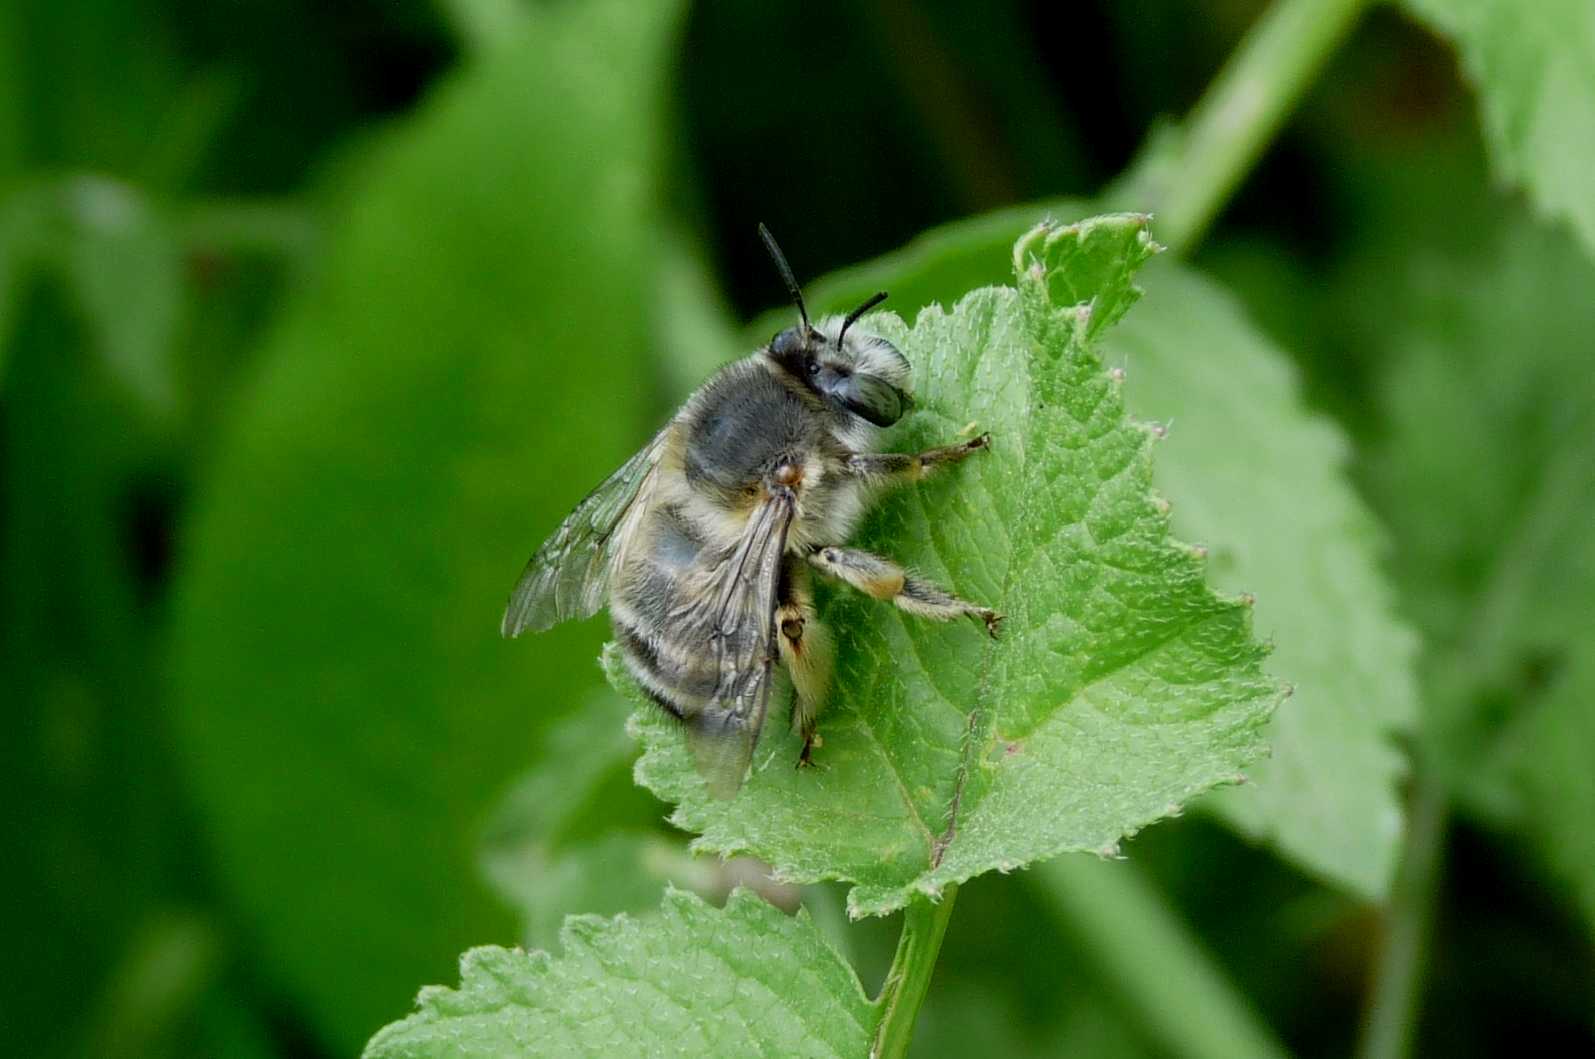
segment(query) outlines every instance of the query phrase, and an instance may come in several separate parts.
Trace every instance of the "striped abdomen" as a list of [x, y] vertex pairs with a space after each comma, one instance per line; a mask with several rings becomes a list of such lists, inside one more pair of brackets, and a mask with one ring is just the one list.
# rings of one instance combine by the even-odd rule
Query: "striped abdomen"
[[634, 549], [613, 588], [610, 605], [613, 628], [628, 668], [650, 699], [678, 718], [692, 718], [712, 699], [722, 679], [719, 660], [725, 653], [748, 647], [757, 634], [757, 628], [734, 628], [725, 633], [718, 651], [713, 634], [716, 611], [714, 592], [707, 586], [717, 565], [724, 564], [723, 547], [705, 543], [705, 536], [674, 504], [652, 511], [641, 538], [646, 543]]

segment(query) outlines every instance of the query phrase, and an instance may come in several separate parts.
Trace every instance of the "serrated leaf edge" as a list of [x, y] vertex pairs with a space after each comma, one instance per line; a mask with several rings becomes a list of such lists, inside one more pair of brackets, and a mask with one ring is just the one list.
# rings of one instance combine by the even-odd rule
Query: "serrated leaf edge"
[[[1164, 248], [1151, 237], [1149, 213], [1102, 214], [1067, 225], [1044, 219], [1017, 240], [1014, 247], [1015, 286], [1024, 312], [1044, 312], [1065, 326], [1069, 340], [1077, 341], [1102, 365], [1090, 347], [1093, 334], [1107, 323], [1096, 313], [1097, 297], [1060, 305], [1054, 300], [1049, 281], [1059, 266], [1048, 268], [1046, 254], [1066, 240], [1086, 241], [1095, 231], [1130, 224], [1135, 230], [1135, 248], [1142, 255], [1132, 264], [1127, 256], [1122, 275], [1128, 301], [1114, 319], [1142, 293], [1127, 275]], [[961, 778], [948, 808], [949, 819], [939, 838], [933, 830], [933, 863], [908, 883], [895, 887], [875, 887], [839, 871], [801, 871], [772, 864], [772, 877], [783, 883], [804, 884], [833, 880], [852, 884], [846, 904], [851, 919], [888, 915], [903, 908], [914, 895], [938, 902], [947, 886], [959, 885], [991, 868], [939, 872], [940, 858], [934, 851], [944, 851], [954, 838], [963, 785]], [[1252, 623], [1253, 596], [1248, 593], [1223, 593], [1206, 584], [1207, 549], [1178, 540], [1172, 532], [1169, 517], [1173, 505], [1149, 483], [1147, 491], [1160, 517], [1163, 538], [1171, 550], [1181, 553], [1201, 576], [1208, 596], [1224, 610], [1240, 609], [1243, 634], [1255, 647], [1255, 662], [1260, 665], [1272, 646], [1257, 642]], [[1092, 853], [1107, 860], [1120, 857], [1121, 843], [1157, 821], [1183, 811], [1183, 805], [1170, 805], [1161, 813], [1120, 831], [1117, 837], [1094, 846], [1067, 844], [1038, 855], [1015, 858], [994, 867], [1005, 873], [1066, 853]], [[1264, 708], [1249, 725], [1261, 734], [1275, 710], [1289, 695], [1289, 685], [1258, 671], [1258, 684], [1272, 686]], [[735, 841], [717, 842], [702, 834], [693, 838], [688, 847], [694, 854], [759, 855], [759, 850]], [[621, 692], [639, 700], [619, 659], [618, 645], [609, 643], [600, 659], [604, 669]], [[1240, 771], [1191, 789], [1187, 802], [1215, 789], [1245, 783], [1246, 775]], [[1123, 413], [1126, 424], [1144, 432], [1151, 443], [1162, 440], [1168, 432], [1157, 424], [1136, 419], [1125, 406]], [[652, 790], [645, 779], [655, 751], [646, 746], [632, 769], [636, 782]], [[672, 826], [691, 831], [679, 803], [666, 818]], [[983, 651], [983, 688], [998, 645], [992, 643]], [[1150, 444], [1133, 457], [1146, 464], [1147, 481], [1152, 482]], [[1110, 385], [1118, 392], [1123, 373], [1101, 368]], [[967, 300], [992, 287], [964, 294], [952, 310], [955, 314]], [[983, 705], [977, 702], [970, 711], [972, 733]], [[962, 778], [968, 767], [967, 743], [958, 767]], [[639, 733], [636, 713], [627, 727], [635, 736]], [[1266, 745], [1250, 761], [1267, 755]]]

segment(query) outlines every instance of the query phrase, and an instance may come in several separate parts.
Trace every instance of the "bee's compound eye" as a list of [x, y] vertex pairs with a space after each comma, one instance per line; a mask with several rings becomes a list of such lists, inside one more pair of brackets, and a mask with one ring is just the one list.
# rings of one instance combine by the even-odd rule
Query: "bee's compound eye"
[[807, 372], [811, 377], [816, 376], [820, 373], [822, 367], [818, 359], [810, 359], [807, 364]]
[[786, 360], [801, 356], [808, 349], [808, 344], [797, 328], [789, 328], [776, 334], [772, 339], [769, 346], [771, 353], [780, 359]]

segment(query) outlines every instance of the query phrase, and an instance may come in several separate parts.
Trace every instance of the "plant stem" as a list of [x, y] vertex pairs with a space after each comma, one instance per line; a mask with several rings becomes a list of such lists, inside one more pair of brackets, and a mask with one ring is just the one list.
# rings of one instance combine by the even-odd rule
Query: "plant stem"
[[1154, 149], [1129, 177], [1129, 188], [1157, 211], [1157, 239], [1184, 254], [1200, 240], [1212, 220], [1256, 161], [1284, 119], [1371, 0], [1277, 0], [1259, 22], [1252, 28], [1179, 130], [1169, 151]]
[[1360, 1059], [1397, 1059], [1408, 1054], [1419, 1011], [1419, 983], [1427, 953], [1429, 929], [1446, 828], [1447, 804], [1444, 786], [1420, 759], [1415, 763], [1416, 778], [1409, 815], [1407, 839], [1385, 914], [1385, 937], [1377, 963], [1358, 1053]]
[[933, 903], [924, 898], [915, 898], [904, 912], [904, 920], [896, 952], [881, 992], [882, 1015], [878, 1024], [870, 1054], [871, 1059], [902, 1059], [907, 1053], [917, 1015], [930, 981], [957, 893], [956, 885], [944, 889], [940, 902]]
[[1169, 1054], [1197, 1059], [1278, 1059], [1288, 1054], [1246, 1000], [1135, 864], [1104, 863], [1082, 855], [1065, 855], [1030, 870], [1033, 892], [1056, 914], [1066, 932], [1081, 940], [1103, 969], [1111, 991], [1132, 1007], [1131, 1020]]

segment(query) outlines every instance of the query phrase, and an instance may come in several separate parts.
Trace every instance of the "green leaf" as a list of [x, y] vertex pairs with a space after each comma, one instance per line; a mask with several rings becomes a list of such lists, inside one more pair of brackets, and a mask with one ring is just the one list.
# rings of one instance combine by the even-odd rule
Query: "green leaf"
[[661, 813], [657, 802], [631, 782], [635, 744], [625, 731], [626, 706], [607, 689], [550, 731], [544, 751], [495, 811], [482, 839], [481, 864], [487, 880], [523, 917], [523, 943], [534, 948], [552, 947], [567, 913], [639, 912], [656, 906], [668, 881], [688, 885], [696, 880], [678, 868], [691, 863], [677, 843], [653, 828]]
[[1465, 72], [1480, 94], [1482, 122], [1496, 170], [1504, 180], [1527, 188], [1539, 209], [1548, 216], [1567, 221], [1583, 241], [1586, 252], [1595, 253], [1595, 185], [1589, 177], [1595, 169], [1595, 5], [1582, 0], [1405, 0], [1406, 7], [1456, 43]]
[[[1595, 659], [1587, 649], [1575, 653], [1550, 693], [1527, 718], [1525, 731], [1507, 760], [1508, 775], [1522, 793], [1525, 827], [1554, 875], [1562, 881], [1595, 936], [1595, 834], [1588, 822], [1595, 819], [1595, 769], [1590, 768], [1590, 746], [1595, 746]], [[1589, 600], [1595, 600], [1595, 549], [1582, 576]]]
[[1116, 385], [1086, 341], [1134, 299], [1131, 275], [1154, 251], [1143, 216], [1111, 215], [1067, 227], [1037, 227], [1014, 248], [1017, 287], [976, 290], [950, 312], [928, 308], [911, 331], [887, 315], [874, 322], [915, 364], [918, 408], [897, 431], [891, 447], [905, 451], [947, 442], [969, 424], [994, 432], [994, 447], [940, 478], [894, 496], [869, 519], [857, 540], [911, 565], [967, 598], [987, 603], [1009, 616], [999, 645], [966, 624], [937, 626], [838, 592], [826, 610], [839, 633], [838, 693], [822, 724], [822, 769], [797, 771], [798, 743], [777, 717], [767, 724], [750, 783], [729, 803], [709, 798], [675, 727], [652, 708], [636, 715], [646, 748], [637, 775], [655, 793], [679, 804], [672, 821], [701, 835], [694, 848], [756, 854], [790, 880], [851, 879], [850, 913], [883, 914], [987, 870], [1012, 868], [1067, 850], [1104, 850], [1215, 784], [1231, 782], [1263, 749], [1261, 732], [1280, 689], [1263, 675], [1246, 603], [1208, 590], [1195, 552], [1168, 537], [1166, 506], [1151, 490], [1152, 431], [1126, 416]]
[[722, 911], [689, 894], [671, 890], [659, 915], [645, 918], [578, 916], [566, 921], [560, 957], [487, 947], [471, 950], [461, 960], [461, 987], [455, 991], [433, 986], [420, 993], [418, 1013], [377, 1033], [364, 1052], [368, 1059], [442, 1059], [496, 1055], [645, 1055], [858, 1057], [866, 1054], [876, 1013], [852, 970], [825, 942], [803, 911], [789, 917], [745, 891], [734, 892]]
[[1389, 435], [1369, 460], [1368, 475], [1397, 539], [1399, 573], [1409, 607], [1427, 633], [1423, 757], [1465, 809], [1505, 829], [1521, 829], [1536, 837], [1545, 862], [1587, 896], [1595, 885], [1595, 858], [1587, 857], [1587, 808], [1591, 800], [1587, 733], [1595, 703], [1588, 680], [1595, 649], [1589, 614], [1595, 585], [1595, 379], [1588, 370], [1588, 336], [1595, 331], [1595, 268], [1569, 238], [1507, 210], [1472, 256], [1417, 252], [1391, 269], [1392, 293], [1407, 310], [1386, 324], [1380, 355], [1393, 366], [1382, 387]]
[[1256, 626], [1278, 643], [1268, 669], [1291, 679], [1296, 693], [1270, 727], [1271, 758], [1254, 766], [1245, 788], [1217, 792], [1211, 804], [1246, 834], [1269, 839], [1286, 855], [1323, 877], [1371, 898], [1386, 891], [1403, 828], [1397, 788], [1406, 766], [1392, 739], [1414, 723], [1417, 709], [1415, 636], [1393, 614], [1392, 594], [1377, 565], [1385, 538], [1345, 477], [1349, 447], [1333, 424], [1305, 412], [1289, 362], [1254, 328], [1226, 290], [1185, 268], [1155, 268], [1147, 279], [1149, 296], [1106, 342], [1106, 358], [1124, 367], [1130, 407], [1169, 425], [1170, 439], [1159, 451], [1156, 483], [1173, 504], [1175, 532], [1208, 545], [1210, 575], [1221, 588], [1256, 594]]
[[[653, 909], [668, 885], [683, 888], [720, 903], [737, 885], [749, 885], [778, 907], [796, 906], [799, 891], [772, 882], [763, 866], [753, 861], [690, 856], [684, 836], [665, 825], [661, 804], [632, 781], [637, 746], [624, 721], [630, 706], [605, 688], [584, 707], [551, 729], [541, 754], [496, 809], [481, 842], [480, 858], [484, 877], [523, 918], [522, 943], [530, 948], [552, 948], [566, 916], [577, 912], [607, 915]], [[841, 922], [840, 900], [835, 901], [836, 917]]]
[[188, 798], [159, 738], [168, 714], [160, 693], [158, 608], [145, 601], [127, 535], [130, 498], [156, 466], [157, 440], [97, 359], [93, 345], [63, 285], [43, 282], [21, 299], [9, 344], [14, 354], [0, 411], [0, 680], [12, 735], [0, 752], [0, 799], [14, 808], [0, 818], [0, 854], [11, 867], [0, 882], [0, 903], [27, 910], [37, 929], [20, 930], [0, 952], [0, 976], [18, 986], [2, 1017], [7, 1049], [20, 1054], [93, 1054], [76, 1048], [115, 997], [115, 970], [136, 946], [139, 924], [196, 897], [193, 844], [184, 823]]
[[[497, 617], [522, 562], [580, 492], [640, 445], [653, 414], [646, 389], [612, 380], [646, 378], [648, 349], [659, 100], [676, 5], [613, 2], [537, 8], [535, 31], [447, 81], [389, 140], [349, 193], [350, 214], [330, 233], [319, 284], [293, 301], [210, 464], [186, 540], [175, 611], [176, 724], [205, 830], [213, 838], [221, 877], [250, 921], [262, 965], [304, 1006], [333, 1051], [349, 1052], [469, 945], [515, 935], [511, 916], [477, 879], [475, 828], [557, 718], [586, 700], [600, 676], [585, 663], [601, 642], [595, 622], [508, 644], [497, 637]], [[594, 415], [551, 417], [546, 408], [600, 408]]]
[[1448, 691], [1425, 718], [1443, 756], [1470, 773], [1481, 732], [1472, 722], [1491, 723], [1471, 697], [1484, 687], [1514, 694], [1544, 680], [1541, 672], [1572, 646], [1587, 643], [1586, 557], [1595, 516], [1595, 390], [1587, 366], [1587, 337], [1595, 328], [1595, 305], [1588, 297], [1595, 270], [1567, 239], [1510, 212], [1478, 254], [1461, 258], [1417, 251], [1394, 272], [1407, 312], [1387, 329], [1384, 356], [1392, 365], [1381, 394], [1389, 424], [1388, 436], [1369, 462], [1368, 475], [1399, 542], [1399, 572], [1410, 605], [1430, 636], [1432, 661], [1454, 656], [1465, 662], [1464, 672], [1441, 674]]
[[[1105, 357], [1127, 369], [1126, 399], [1132, 412], [1172, 426], [1153, 477], [1158, 489], [1172, 500], [1174, 532], [1209, 548], [1211, 574], [1222, 587], [1256, 595], [1262, 630], [1279, 642], [1267, 668], [1294, 683], [1296, 696], [1274, 718], [1269, 736], [1273, 757], [1251, 767], [1246, 787], [1216, 794], [1211, 803], [1243, 833], [1271, 840], [1282, 853], [1322, 877], [1365, 895], [1381, 893], [1388, 882], [1402, 827], [1395, 787], [1403, 766], [1389, 738], [1411, 722], [1416, 709], [1412, 635], [1390, 613], [1390, 588], [1377, 566], [1383, 543], [1366, 506], [1346, 483], [1347, 442], [1334, 425], [1306, 414], [1285, 355], [1262, 337], [1222, 289], [1173, 262], [1159, 261], [1143, 279], [1151, 294], [1105, 339]], [[927, 233], [897, 252], [810, 283], [805, 293], [817, 312], [844, 311], [877, 289], [888, 289], [899, 305], [949, 302], [968, 286], [997, 281], [1002, 248], [1038, 215], [1081, 216], [1084, 205], [1061, 201], [986, 215]], [[752, 333], [767, 336], [778, 317], [758, 320]], [[1235, 429], [1248, 425], [1244, 454], [1237, 453]]]
[[[1562, 885], [1595, 937], [1595, 832], [1588, 824], [1595, 816], [1595, 768], [1591, 767], [1591, 747], [1595, 747], [1595, 645], [1585, 639], [1543, 700], [1536, 702], [1524, 718], [1524, 731], [1517, 733], [1504, 757], [1504, 771], [1521, 798], [1522, 828], [1536, 845], [1553, 877]], [[1592, 549], [1582, 583], [1595, 594], [1595, 553]]]

